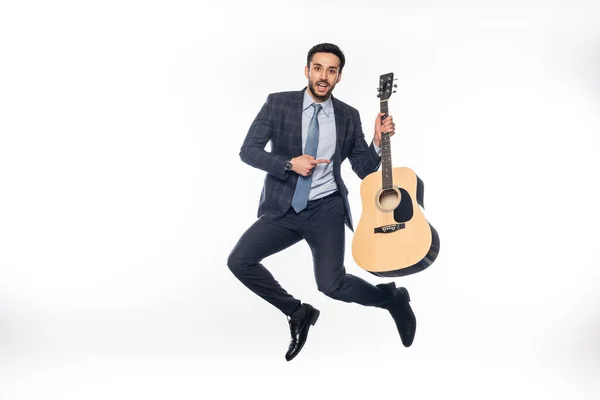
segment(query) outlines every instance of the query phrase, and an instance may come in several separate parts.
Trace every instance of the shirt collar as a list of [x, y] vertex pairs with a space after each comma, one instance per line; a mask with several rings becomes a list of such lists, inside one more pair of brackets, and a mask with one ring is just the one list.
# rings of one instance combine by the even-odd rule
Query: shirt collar
[[[322, 110], [328, 118], [331, 114], [332, 110], [332, 97], [330, 96], [327, 100], [321, 103], [318, 103], [322, 105]], [[304, 111], [314, 103], [315, 103], [314, 99], [310, 96], [308, 92], [308, 88], [306, 88], [304, 92], [303, 103], [303, 111]]]

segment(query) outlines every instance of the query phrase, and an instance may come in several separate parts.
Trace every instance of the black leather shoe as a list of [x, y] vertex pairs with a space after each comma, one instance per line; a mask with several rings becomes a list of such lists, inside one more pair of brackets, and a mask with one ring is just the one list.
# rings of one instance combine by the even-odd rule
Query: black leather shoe
[[288, 351], [285, 356], [286, 360], [289, 361], [296, 357], [303, 347], [306, 341], [308, 334], [311, 325], [314, 326], [321, 312], [308, 304], [303, 304], [304, 312], [304, 316], [298, 319], [290, 318], [288, 322], [290, 326], [291, 340]]
[[416, 317], [410, 306], [410, 297], [406, 288], [401, 287], [396, 289], [395, 297], [387, 308], [394, 320], [404, 346], [409, 348], [412, 344], [415, 336], [416, 328]]

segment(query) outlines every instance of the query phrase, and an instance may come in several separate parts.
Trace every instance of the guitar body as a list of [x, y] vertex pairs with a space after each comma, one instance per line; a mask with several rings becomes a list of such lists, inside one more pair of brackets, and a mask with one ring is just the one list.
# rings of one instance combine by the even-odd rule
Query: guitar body
[[360, 267], [378, 276], [393, 277], [406, 275], [422, 271], [434, 262], [439, 252], [439, 235], [426, 219], [421, 209], [423, 205], [424, 185], [412, 169], [404, 167], [391, 168], [393, 184], [384, 189], [382, 182], [383, 170], [373, 173], [364, 178], [361, 184], [362, 214], [354, 234], [352, 246], [353, 258]]

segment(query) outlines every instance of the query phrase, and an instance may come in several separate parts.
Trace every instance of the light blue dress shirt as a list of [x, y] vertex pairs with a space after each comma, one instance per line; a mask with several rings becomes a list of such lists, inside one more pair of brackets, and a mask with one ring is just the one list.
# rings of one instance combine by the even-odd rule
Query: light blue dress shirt
[[[322, 109], [317, 116], [319, 125], [319, 140], [316, 159], [327, 159], [332, 161], [328, 163], [317, 164], [313, 170], [312, 175], [312, 183], [308, 199], [309, 201], [324, 197], [338, 190], [337, 184], [334, 179], [333, 166], [334, 162], [332, 158], [335, 152], [336, 144], [336, 130], [334, 110], [331, 98], [321, 103]], [[310, 106], [315, 102], [305, 89], [303, 103], [302, 126], [302, 149], [304, 149], [307, 141], [309, 123], [314, 113], [314, 108]], [[381, 156], [381, 149], [374, 145], [375, 151]]]

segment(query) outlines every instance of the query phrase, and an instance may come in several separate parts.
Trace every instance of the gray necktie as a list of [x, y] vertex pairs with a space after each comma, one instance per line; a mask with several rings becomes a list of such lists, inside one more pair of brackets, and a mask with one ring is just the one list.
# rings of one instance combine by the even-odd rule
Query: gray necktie
[[[308, 154], [316, 158], [319, 139], [319, 129], [317, 116], [322, 107], [320, 104], [314, 103], [312, 105], [315, 110], [312, 118], [309, 124], [307, 139], [304, 151], [304, 154]], [[312, 180], [312, 173], [307, 176], [299, 176], [293, 199], [292, 200], [292, 206], [297, 213], [306, 208], [307, 202]]]

